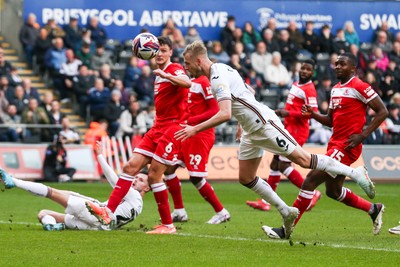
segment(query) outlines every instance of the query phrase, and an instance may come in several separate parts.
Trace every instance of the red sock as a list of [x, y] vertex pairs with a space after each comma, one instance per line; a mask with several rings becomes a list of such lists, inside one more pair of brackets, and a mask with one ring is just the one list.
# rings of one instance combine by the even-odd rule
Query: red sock
[[165, 176], [165, 182], [169, 192], [170, 192], [171, 195], [174, 203], [174, 208], [177, 209], [183, 209], [184, 207], [183, 201], [182, 199], [181, 184], [179, 178], [175, 175], [177, 174], [173, 174], [171, 175]]
[[368, 213], [371, 207], [372, 203], [368, 201], [353, 193], [350, 189], [343, 187], [341, 196], [337, 199], [338, 201], [342, 202], [348, 206], [350, 206], [367, 212]]
[[155, 199], [158, 206], [158, 211], [161, 219], [161, 223], [165, 225], [173, 224], [172, 218], [171, 216], [169, 203], [168, 196], [168, 192], [166, 187], [164, 183], [157, 183], [151, 185], [152, 190], [154, 194]]
[[294, 207], [298, 208], [300, 213], [299, 214], [295, 222], [295, 224], [297, 224], [303, 214], [307, 209], [310, 204], [313, 197], [314, 193], [313, 191], [301, 190], [300, 190], [299, 194], [293, 205], [293, 207]]
[[299, 188], [301, 188], [302, 185], [304, 181], [304, 179], [300, 173], [292, 167], [291, 166], [287, 168], [283, 173], [292, 183], [293, 184]]
[[269, 176], [267, 180], [267, 182], [271, 187], [274, 190], [272, 191], [276, 191], [276, 189], [280, 182], [281, 176], [281, 175], [280, 171], [271, 170]]
[[114, 213], [116, 209], [129, 190], [131, 186], [133, 181], [128, 179], [133, 176], [130, 176], [125, 174], [121, 174], [108, 200], [107, 207]]
[[202, 197], [208, 202], [210, 203], [216, 213], [222, 211], [223, 207], [215, 193], [215, 192], [210, 184], [204, 179], [202, 179], [202, 181], [196, 185], [197, 188]]

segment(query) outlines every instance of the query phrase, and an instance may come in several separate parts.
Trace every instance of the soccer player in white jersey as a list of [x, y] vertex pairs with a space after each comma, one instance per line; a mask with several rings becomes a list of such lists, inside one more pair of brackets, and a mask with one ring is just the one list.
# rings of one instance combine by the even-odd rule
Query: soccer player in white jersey
[[301, 167], [327, 171], [337, 174], [348, 176], [358, 183], [372, 199], [375, 195], [375, 188], [364, 167], [353, 169], [325, 155], [310, 154], [300, 147], [285, 129], [280, 120], [273, 110], [255, 100], [254, 96], [244, 83], [237, 71], [225, 64], [213, 63], [208, 57], [206, 48], [202, 42], [196, 41], [186, 47], [184, 53], [184, 62], [190, 73], [196, 73], [206, 75], [211, 83], [211, 89], [217, 100], [220, 110], [211, 118], [195, 126], [183, 125], [183, 129], [176, 132], [175, 137], [183, 141], [197, 133], [218, 125], [229, 120], [234, 116], [238, 121], [243, 129], [243, 134], [240, 141], [239, 152], [239, 179], [240, 183], [257, 193], [262, 198], [277, 208], [283, 218], [285, 237], [289, 238], [293, 228], [293, 224], [298, 215], [299, 209], [287, 206], [265, 181], [255, 175], [265, 150], [284, 156]]
[[[89, 201], [101, 204], [98, 200], [80, 194], [72, 191], [60, 190], [42, 184], [18, 179], [11, 176], [4, 170], [0, 168], [0, 173], [1, 179], [5, 185], [6, 189], [10, 189], [16, 187], [27, 191], [37, 196], [45, 197], [59, 204], [65, 208], [65, 214], [50, 210], [41, 210], [38, 214], [38, 220], [43, 224], [43, 229], [49, 231], [69, 229], [84, 230], [107, 230], [113, 228], [118, 228], [132, 221], [142, 212], [143, 204], [143, 195], [150, 190], [146, 173], [141, 173], [137, 174], [131, 189], [117, 208], [115, 213], [116, 217], [116, 222], [112, 227], [106, 228], [100, 223], [96, 217], [90, 214], [86, 207], [85, 203]], [[98, 160], [108, 181], [113, 188], [118, 180], [118, 177], [107, 163], [102, 154], [102, 144], [98, 142], [96, 148]]]

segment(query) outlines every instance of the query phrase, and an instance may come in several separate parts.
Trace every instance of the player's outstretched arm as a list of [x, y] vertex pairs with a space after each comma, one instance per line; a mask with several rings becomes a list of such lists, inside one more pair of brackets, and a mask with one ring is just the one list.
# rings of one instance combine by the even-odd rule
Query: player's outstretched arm
[[214, 127], [222, 123], [230, 120], [232, 115], [231, 112], [231, 100], [225, 100], [218, 102], [219, 110], [214, 116], [207, 120], [201, 123], [194, 126], [187, 125], [183, 125], [183, 129], [178, 131], [175, 133], [175, 137], [177, 140], [181, 140], [183, 141], [190, 137], [194, 136], [197, 133]]
[[118, 179], [118, 177], [114, 171], [108, 164], [106, 161], [106, 160], [102, 154], [103, 153], [102, 142], [96, 141], [96, 152], [98, 161], [103, 171], [106, 178], [110, 185], [114, 188]]
[[169, 73], [167, 73], [160, 69], [157, 69], [153, 71], [153, 74], [169, 80], [170, 81], [174, 84], [180, 87], [186, 88], [190, 88], [191, 84], [191, 80], [190, 79], [187, 75], [183, 75], [175, 76]]
[[303, 105], [302, 108], [302, 114], [305, 116], [309, 116], [312, 118], [313, 118], [322, 124], [328, 127], [332, 127], [332, 110], [330, 109], [328, 109], [328, 114], [324, 115], [317, 112], [309, 105]]

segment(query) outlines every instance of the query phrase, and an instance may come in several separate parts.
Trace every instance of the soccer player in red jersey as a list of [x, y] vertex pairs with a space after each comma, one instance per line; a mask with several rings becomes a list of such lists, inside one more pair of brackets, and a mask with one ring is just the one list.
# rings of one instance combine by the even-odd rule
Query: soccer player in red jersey
[[[209, 155], [215, 141], [215, 133], [214, 128], [210, 128], [182, 142], [181, 147], [181, 156], [179, 157], [184, 163], [189, 172], [190, 180], [205, 200], [210, 203], [216, 213], [207, 223], [210, 224], [218, 224], [230, 220], [230, 214], [222, 205], [212, 187], [205, 178], [208, 176], [207, 165]], [[186, 123], [190, 125], [195, 125], [204, 121], [210, 118], [217, 113], [219, 109], [218, 104], [212, 93], [209, 80], [206, 76], [200, 76], [196, 73], [190, 73], [191, 76], [195, 77], [192, 81], [189, 94], [188, 101], [190, 115]], [[173, 221], [185, 222], [189, 219], [183, 205], [180, 182], [173, 169], [171, 174], [166, 173], [165, 178], [166, 184], [172, 196], [174, 203], [174, 210], [172, 214]]]
[[[284, 118], [284, 125], [286, 129], [301, 147], [307, 141], [309, 134], [309, 120], [310, 116], [306, 116], [302, 114], [302, 106], [306, 104], [311, 106], [315, 112], [318, 111], [317, 99], [317, 95], [315, 87], [311, 79], [314, 72], [315, 62], [312, 60], [307, 60], [302, 63], [299, 75], [299, 81], [294, 83], [291, 88], [287, 99], [285, 109], [279, 109], [275, 111], [277, 115]], [[296, 187], [300, 188], [305, 180], [300, 173], [291, 166], [291, 161], [284, 156], [274, 155], [270, 165], [270, 173], [267, 181], [271, 188], [275, 191], [280, 181], [282, 172]], [[258, 199], [255, 201], [247, 201], [246, 204], [253, 208], [265, 211], [270, 210], [270, 204], [262, 199]], [[308, 210], [311, 210], [321, 196], [320, 192], [316, 190]]]
[[155, 107], [157, 112], [154, 126], [145, 135], [142, 140], [134, 150], [133, 155], [128, 162], [123, 168], [123, 172], [119, 177], [118, 181], [108, 200], [107, 207], [99, 207], [91, 203], [87, 203], [88, 210], [104, 224], [107, 225], [114, 219], [114, 211], [128, 191], [136, 174], [147, 164], [151, 164], [149, 168], [148, 178], [150, 186], [154, 194], [161, 220], [161, 225], [155, 227], [154, 230], [147, 232], [149, 234], [168, 234], [175, 233], [176, 229], [173, 225], [168, 198], [168, 192], [162, 176], [169, 166], [179, 164], [178, 156], [181, 142], [174, 139], [174, 133], [181, 128], [178, 124], [187, 120], [187, 107], [188, 89], [192, 84], [184, 69], [181, 65], [175, 63], [171, 63], [170, 58], [173, 52], [171, 40], [167, 37], [157, 37], [161, 47], [155, 59], [159, 68], [153, 71], [156, 76], [154, 87]]
[[[331, 97], [328, 114], [324, 115], [315, 112], [310, 105], [303, 106], [303, 113], [310, 116], [325, 125], [333, 128], [333, 133], [328, 144], [326, 155], [344, 164], [349, 165], [355, 162], [362, 152], [362, 141], [377, 128], [384, 121], [388, 114], [387, 110], [381, 99], [368, 83], [366, 83], [354, 76], [357, 63], [355, 56], [349, 53], [343, 53], [337, 59], [335, 65], [335, 72], [340, 82], [334, 86], [331, 92]], [[378, 234], [381, 230], [384, 205], [380, 203], [374, 204], [354, 194], [350, 189], [343, 187], [345, 177], [340, 175], [331, 180], [332, 174], [318, 170], [311, 170], [307, 176], [303, 184], [299, 194], [293, 206], [298, 208], [300, 213], [295, 223], [297, 223], [309, 205], [313, 196], [313, 192], [320, 184], [325, 183], [327, 196], [355, 208], [363, 210], [369, 214], [373, 222], [373, 234]], [[268, 226], [263, 226], [263, 229], [270, 238], [284, 238], [284, 232], [283, 228], [272, 228]], [[373, 109], [377, 113], [374, 119], [365, 129], [364, 127], [366, 120], [366, 110], [367, 106]]]

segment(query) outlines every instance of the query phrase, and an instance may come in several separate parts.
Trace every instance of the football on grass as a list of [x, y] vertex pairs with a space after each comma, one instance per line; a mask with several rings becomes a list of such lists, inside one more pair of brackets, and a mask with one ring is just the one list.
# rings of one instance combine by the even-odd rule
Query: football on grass
[[138, 35], [137, 35], [132, 42], [132, 48], [133, 52], [137, 57], [142, 59], [147, 60], [154, 58], [157, 54], [159, 50], [159, 43], [157, 37], [150, 33], [142, 33]]

